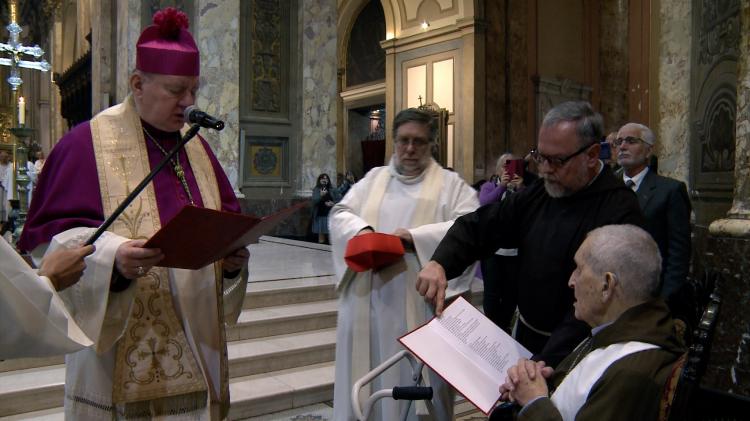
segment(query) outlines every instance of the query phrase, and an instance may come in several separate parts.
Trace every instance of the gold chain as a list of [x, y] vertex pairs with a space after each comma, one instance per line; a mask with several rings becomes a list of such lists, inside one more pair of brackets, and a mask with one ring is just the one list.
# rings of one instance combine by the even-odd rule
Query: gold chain
[[[179, 161], [179, 152], [176, 152], [175, 157], [170, 159], [170, 162], [174, 171], [187, 195], [191, 205], [195, 205], [195, 204], [186, 179], [184, 170]], [[144, 126], [143, 128], [144, 132], [146, 135], [146, 137], [150, 139], [166, 157], [168, 153], [159, 143], [148, 131]]]

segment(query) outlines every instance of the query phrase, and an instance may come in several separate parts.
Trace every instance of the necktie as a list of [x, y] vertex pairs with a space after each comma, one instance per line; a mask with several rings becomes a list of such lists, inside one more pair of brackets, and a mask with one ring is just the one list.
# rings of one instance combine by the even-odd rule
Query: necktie
[[629, 179], [625, 181], [625, 185], [631, 189], [631, 190], [635, 190], [635, 182], [631, 179]]

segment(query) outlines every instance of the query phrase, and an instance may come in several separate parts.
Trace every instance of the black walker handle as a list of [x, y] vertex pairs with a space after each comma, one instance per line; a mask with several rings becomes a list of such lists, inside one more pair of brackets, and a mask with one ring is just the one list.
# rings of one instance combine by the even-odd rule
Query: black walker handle
[[427, 386], [426, 387], [420, 386], [411, 386], [409, 387], [394, 387], [392, 390], [393, 399], [398, 400], [428, 400], [432, 399], [433, 395], [433, 391], [431, 387]]

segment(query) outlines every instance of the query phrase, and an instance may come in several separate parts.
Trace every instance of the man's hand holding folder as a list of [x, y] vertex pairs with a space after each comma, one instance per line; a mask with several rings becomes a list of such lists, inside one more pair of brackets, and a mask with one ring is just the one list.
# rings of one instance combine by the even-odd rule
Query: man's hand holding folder
[[245, 264], [249, 255], [246, 247], [250, 244], [256, 243], [261, 236], [267, 234], [298, 209], [306, 205], [306, 202], [302, 202], [262, 218], [189, 206], [184, 207], [181, 211], [146, 242], [142, 247], [148, 249], [159, 249], [165, 257], [156, 265], [171, 268], [198, 269], [224, 258], [223, 266], [225, 273], [235, 272]]

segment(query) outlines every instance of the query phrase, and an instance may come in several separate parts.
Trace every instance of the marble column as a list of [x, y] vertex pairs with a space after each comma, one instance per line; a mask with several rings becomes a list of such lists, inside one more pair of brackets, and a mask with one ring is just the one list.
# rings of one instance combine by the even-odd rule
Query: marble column
[[689, 120], [691, 56], [691, 48], [692, 36], [691, 29], [692, 13], [691, 2], [682, 0], [660, 0], [659, 4], [656, 43], [656, 54], [652, 54], [652, 63], [657, 60], [656, 81], [651, 84], [656, 95], [651, 99], [659, 105], [650, 107], [652, 111], [651, 122], [657, 139], [655, 148], [659, 161], [659, 174], [687, 182], [689, 168], [689, 149], [687, 145], [690, 127]]
[[733, 204], [726, 218], [713, 221], [709, 227], [710, 235], [706, 243], [706, 265], [721, 271], [725, 275], [717, 288], [722, 300], [708, 367], [702, 383], [706, 386], [750, 397], [750, 317], [747, 312], [747, 304], [750, 300], [750, 222], [750, 0], [741, 0], [740, 13], [740, 31], [741, 35], [738, 68], [735, 158]]
[[116, 1], [117, 24], [116, 45], [116, 61], [115, 78], [116, 82], [114, 103], [121, 103], [130, 91], [129, 84], [129, 78], [130, 74], [135, 68], [136, 46], [138, 37], [140, 36], [141, 28], [140, 14], [141, 12], [141, 1], [138, 0]]
[[119, 49], [112, 45], [112, 12], [116, 7], [112, 2], [104, 1], [96, 1], [91, 3], [92, 8], [91, 13], [98, 18], [92, 20], [91, 71], [92, 82], [91, 86], [92, 104], [92, 116], [109, 107], [113, 95], [112, 73], [113, 55]]
[[615, 0], [601, 2], [600, 22], [599, 63], [601, 82], [600, 109], [605, 121], [605, 133], [616, 130], [627, 122], [628, 98], [628, 0]]
[[337, 61], [336, 57], [337, 37], [336, 30], [337, 0], [302, 0], [300, 4], [302, 60], [300, 64], [302, 68], [302, 123], [301, 127], [302, 157], [299, 185], [300, 194], [309, 196], [319, 174], [325, 172], [335, 181], [336, 176], [337, 82]]
[[239, 165], [239, 99], [240, 61], [239, 32], [240, 0], [198, 0], [195, 12], [197, 23], [193, 32], [201, 54], [201, 66], [200, 87], [196, 105], [211, 115], [225, 121], [226, 127], [220, 132], [203, 128], [200, 133], [208, 141], [227, 175], [232, 186], [238, 191]]

